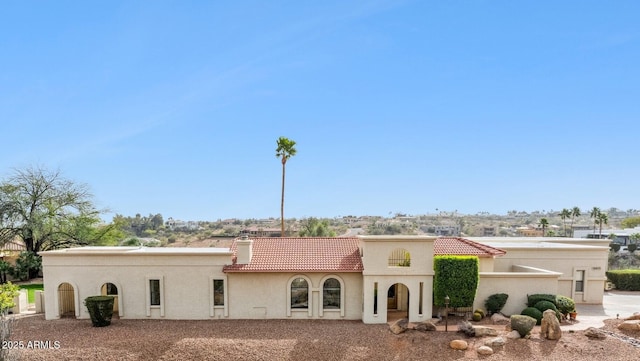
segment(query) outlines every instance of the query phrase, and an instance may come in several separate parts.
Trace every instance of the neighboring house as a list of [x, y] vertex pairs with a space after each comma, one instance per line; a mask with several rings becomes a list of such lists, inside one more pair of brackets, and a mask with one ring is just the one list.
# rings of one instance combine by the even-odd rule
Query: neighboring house
[[[511, 313], [519, 313], [527, 293], [555, 293], [572, 294], [567, 286], [581, 284], [585, 297], [577, 298], [577, 302], [601, 303], [604, 280], [593, 268], [606, 266], [608, 248], [576, 244], [572, 245], [538, 242], [538, 248], [525, 245], [520, 247], [486, 238], [481, 242], [455, 237], [399, 236], [395, 235], [322, 238], [239, 238], [228, 248], [85, 247], [42, 252], [46, 319], [56, 319], [68, 314], [81, 318], [90, 317], [81, 302], [87, 297], [99, 294], [117, 295], [117, 312], [121, 318], [210, 319], [337, 319], [360, 320], [366, 323], [385, 323], [389, 312], [405, 312], [411, 322], [430, 320], [434, 314], [432, 298], [434, 254], [474, 255], [479, 257], [480, 280], [475, 307], [482, 307], [485, 299], [491, 294], [501, 292], [510, 294], [507, 306]], [[545, 264], [539, 265], [538, 257], [546, 255], [540, 249], [565, 250], [559, 253], [549, 253]], [[571, 272], [564, 270], [571, 264], [575, 265]]]
[[26, 251], [26, 246], [23, 240], [19, 238], [15, 238], [3, 244], [0, 248], [0, 260], [5, 261], [15, 266], [15, 262], [23, 251]]

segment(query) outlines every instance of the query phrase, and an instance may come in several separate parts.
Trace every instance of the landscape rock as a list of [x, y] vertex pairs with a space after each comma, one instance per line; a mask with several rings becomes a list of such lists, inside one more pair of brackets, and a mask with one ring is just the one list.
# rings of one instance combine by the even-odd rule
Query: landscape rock
[[499, 335], [496, 329], [490, 327], [482, 326], [474, 326], [473, 328], [475, 333], [475, 337], [495, 336]]
[[511, 328], [519, 333], [522, 338], [528, 335], [535, 326], [537, 322], [537, 319], [524, 315], [512, 315], [510, 319], [511, 321]]
[[585, 336], [587, 336], [589, 338], [599, 339], [603, 339], [607, 337], [607, 335], [601, 330], [593, 327], [589, 327], [586, 331], [585, 329]]
[[415, 324], [414, 329], [421, 332], [436, 331], [436, 326], [433, 322], [427, 321], [423, 322], [422, 322]]
[[452, 340], [450, 343], [450, 348], [457, 350], [465, 350], [468, 348], [468, 344], [466, 341], [462, 340]]
[[480, 346], [481, 347], [478, 347], [477, 352], [480, 356], [481, 355], [485, 356], [492, 355], [494, 351], [493, 350], [491, 347], [487, 346]]
[[[500, 337], [496, 337], [485, 341], [484, 344], [485, 345], [494, 348], [504, 346], [506, 342], [505, 342], [504, 338]], [[519, 339], [519, 333], [517, 336], [518, 336]]]
[[629, 321], [625, 321], [619, 325], [618, 324], [618, 329], [622, 330], [631, 331], [640, 331], [640, 320], [627, 320]]
[[510, 323], [510, 319], [501, 314], [497, 313], [496, 313], [492, 315], [491, 318], [493, 324], [501, 325], [505, 325]]
[[458, 323], [458, 332], [462, 332], [463, 333], [469, 337], [474, 337], [475, 335], [475, 329], [473, 325], [470, 322], [466, 321], [462, 321]]
[[408, 327], [408, 319], [400, 319], [391, 324], [390, 327], [390, 331], [395, 334], [397, 335], [402, 333], [406, 331]]
[[518, 331], [514, 330], [510, 332], [509, 332], [506, 337], [510, 339], [517, 339], [521, 338], [521, 337]]
[[549, 310], [544, 311], [543, 316], [541, 323], [541, 337], [545, 338], [549, 340], [559, 340], [562, 335], [562, 331], [558, 319], [554, 310], [549, 309]]
[[639, 312], [635, 312], [634, 314], [624, 319], [625, 320], [640, 320], [640, 314]]

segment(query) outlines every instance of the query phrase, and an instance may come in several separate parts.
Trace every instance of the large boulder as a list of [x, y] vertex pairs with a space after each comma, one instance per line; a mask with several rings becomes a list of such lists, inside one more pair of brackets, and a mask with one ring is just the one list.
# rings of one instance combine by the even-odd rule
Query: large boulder
[[414, 329], [421, 332], [434, 331], [436, 331], [436, 326], [433, 322], [427, 321], [423, 322], [421, 322], [414, 325]]
[[541, 323], [541, 337], [551, 340], [559, 340], [562, 335], [562, 331], [555, 311], [551, 309], [543, 311], [543, 317]]
[[466, 341], [462, 340], [452, 340], [450, 343], [449, 347], [455, 350], [465, 350], [468, 348], [468, 344]]
[[495, 336], [499, 335], [496, 329], [490, 327], [482, 326], [474, 326], [473, 329], [474, 329], [475, 337]]
[[640, 320], [640, 314], [639, 312], [635, 312], [634, 314], [624, 319], [627, 320]]
[[601, 330], [593, 327], [589, 327], [585, 332], [585, 336], [589, 338], [596, 339], [603, 339], [607, 337], [607, 335]]
[[494, 313], [491, 317], [493, 324], [500, 325], [505, 325], [510, 323], [510, 319], [499, 313]]
[[535, 326], [537, 322], [537, 319], [524, 315], [513, 315], [510, 317], [511, 323], [511, 328], [516, 331], [517, 331], [520, 337], [524, 337], [528, 335]]
[[628, 331], [640, 331], [640, 320], [628, 320], [618, 325], [618, 329]]
[[400, 334], [406, 331], [408, 327], [408, 320], [406, 319], [399, 319], [390, 325], [390, 331], [395, 334]]

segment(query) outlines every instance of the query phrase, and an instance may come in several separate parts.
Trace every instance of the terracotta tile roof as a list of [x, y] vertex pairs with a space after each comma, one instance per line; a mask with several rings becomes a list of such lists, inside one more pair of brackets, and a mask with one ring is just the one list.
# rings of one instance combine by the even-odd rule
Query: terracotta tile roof
[[491, 257], [504, 255], [506, 252], [500, 249], [459, 237], [438, 237], [434, 243], [434, 255], [471, 255], [481, 257]]
[[[253, 243], [251, 263], [247, 264], [236, 264], [236, 258], [233, 259], [233, 264], [224, 267], [224, 272], [287, 272], [291, 271], [322, 272], [332, 271], [339, 272], [362, 272], [363, 266], [359, 253], [358, 238], [352, 237], [314, 238], [288, 237], [280, 238], [252, 237]], [[235, 240], [230, 248], [235, 255], [237, 251], [237, 244]]]

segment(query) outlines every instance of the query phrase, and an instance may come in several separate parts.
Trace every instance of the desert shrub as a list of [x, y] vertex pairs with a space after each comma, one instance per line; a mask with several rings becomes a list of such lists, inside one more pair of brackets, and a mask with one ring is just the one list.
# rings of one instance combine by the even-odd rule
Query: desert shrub
[[637, 249], [637, 244], [633, 243], [628, 245], [628, 251], [632, 253], [636, 251]]
[[542, 316], [542, 312], [536, 308], [534, 307], [526, 307], [521, 313], [521, 315], [525, 315], [534, 318], [536, 321], [536, 325], [540, 325], [541, 324]]
[[504, 293], [494, 294], [489, 296], [485, 302], [485, 306], [488, 312], [491, 314], [500, 312], [505, 305], [508, 298], [508, 295]]
[[545, 300], [550, 302], [554, 304], [556, 297], [555, 295], [547, 294], [533, 294], [531, 295], [527, 295], [527, 306], [530, 307], [535, 307], [535, 304], [541, 301]]
[[480, 317], [483, 318], [485, 317], [485, 313], [484, 310], [480, 309], [476, 309], [475, 311], [474, 309], [474, 313], [478, 313], [482, 316]]
[[610, 244], [610, 250], [615, 253], [619, 251], [621, 247], [622, 246], [618, 243], [612, 242]]
[[561, 313], [566, 314], [575, 310], [575, 304], [574, 300], [568, 297], [561, 295], [557, 295], [555, 304], [557, 308]]
[[114, 296], [90, 296], [85, 299], [84, 303], [87, 308], [89, 312], [90, 316], [93, 326], [98, 327], [102, 327], [110, 325], [113, 312]]
[[533, 306], [537, 309], [541, 311], [539, 312], [543, 312], [549, 309], [551, 309], [555, 311], [557, 311], [557, 308], [554, 303], [546, 300], [543, 300], [538, 302]]
[[483, 317], [481, 313], [477, 312], [474, 312], [472, 318], [472, 320], [476, 322], [481, 321]]

